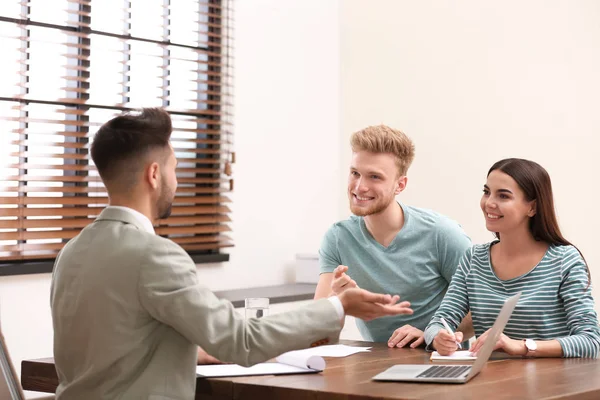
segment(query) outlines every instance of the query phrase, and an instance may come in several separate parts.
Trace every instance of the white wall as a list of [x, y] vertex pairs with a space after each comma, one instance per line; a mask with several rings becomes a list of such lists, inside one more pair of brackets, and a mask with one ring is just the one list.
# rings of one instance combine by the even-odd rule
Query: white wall
[[[316, 253], [324, 230], [338, 217], [339, 196], [329, 189], [338, 183], [340, 162], [339, 147], [340, 138], [339, 119], [338, 2], [314, 0], [240, 0], [235, 2], [235, 145], [237, 162], [234, 166], [235, 190], [233, 194], [233, 237], [237, 246], [231, 249], [231, 262], [215, 265], [200, 265], [198, 271], [201, 281], [213, 290], [221, 290], [293, 282], [293, 266], [296, 253]], [[52, 332], [49, 305], [49, 274], [0, 278], [0, 309], [2, 325], [11, 354], [18, 370], [22, 359], [52, 356]]]
[[[596, 283], [600, 282], [600, 249], [596, 243], [596, 230], [600, 222], [597, 155], [599, 146], [600, 116], [600, 1], [511, 0], [502, 2], [473, 0], [451, 1], [426, 0], [414, 1], [379, 0], [371, 1], [346, 0], [341, 3], [341, 126], [344, 137], [342, 145], [342, 167], [347, 168], [350, 155], [348, 139], [352, 132], [369, 125], [384, 123], [403, 130], [416, 142], [416, 159], [410, 172], [408, 189], [398, 198], [410, 204], [435, 209], [457, 219], [476, 242], [487, 242], [492, 238], [485, 229], [478, 203], [487, 171], [495, 161], [508, 157], [532, 158], [546, 168], [553, 179], [557, 211], [564, 234], [582, 250], [591, 268]], [[598, 283], [594, 293], [598, 305], [600, 301]], [[345, 198], [339, 207], [347, 209]]]
[[338, 1], [304, 0], [240, 0], [235, 2], [235, 136], [236, 162], [234, 166], [233, 221], [233, 236], [235, 243], [229, 263], [215, 266], [200, 266], [199, 276], [214, 290], [277, 284], [294, 280], [292, 269], [296, 253], [317, 253], [322, 235], [338, 215], [339, 194], [331, 190], [340, 180], [339, 75]]
[[52, 326], [49, 303], [49, 295], [50, 281], [49, 274], [37, 274], [20, 276], [0, 277], [0, 320], [10, 356], [20, 377], [21, 361], [25, 359], [52, 357], [52, 343], [53, 339]]

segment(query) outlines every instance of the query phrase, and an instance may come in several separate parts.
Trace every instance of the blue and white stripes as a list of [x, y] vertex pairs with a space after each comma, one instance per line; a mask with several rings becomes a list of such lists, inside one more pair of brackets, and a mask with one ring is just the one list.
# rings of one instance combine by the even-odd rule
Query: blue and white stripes
[[429, 345], [442, 327], [438, 317], [445, 318], [451, 328], [456, 329], [466, 314], [471, 311], [476, 336], [481, 335], [492, 326], [505, 300], [518, 292], [522, 292], [521, 298], [504, 330], [505, 335], [513, 339], [558, 340], [562, 347], [564, 357], [598, 357], [600, 350], [600, 330], [588, 281], [587, 270], [582, 258], [577, 249], [572, 246], [550, 246], [540, 263], [528, 273], [510, 280], [500, 280], [494, 273], [490, 264], [490, 243], [473, 246], [461, 260], [444, 299], [425, 331], [425, 340]]

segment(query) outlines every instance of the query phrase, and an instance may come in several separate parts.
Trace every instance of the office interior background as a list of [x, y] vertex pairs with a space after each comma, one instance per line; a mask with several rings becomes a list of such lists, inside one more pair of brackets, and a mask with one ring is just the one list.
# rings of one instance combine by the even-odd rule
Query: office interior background
[[[231, 195], [233, 248], [227, 250], [230, 262], [198, 265], [199, 280], [214, 291], [294, 282], [296, 254], [316, 254], [323, 234], [332, 223], [349, 216], [346, 194], [346, 182], [351, 153], [348, 142], [351, 133], [369, 125], [384, 123], [407, 133], [416, 143], [416, 159], [408, 175], [410, 184], [398, 199], [407, 204], [434, 209], [458, 221], [476, 244], [492, 240], [492, 235], [486, 231], [479, 202], [487, 171], [497, 159], [519, 157], [535, 160], [547, 169], [552, 177], [559, 222], [566, 237], [580, 248], [589, 263], [593, 283], [600, 281], [600, 250], [596, 242], [600, 223], [597, 153], [600, 142], [600, 3], [594, 0], [461, 1], [349, 0], [235, 0], [234, 5], [234, 72], [235, 189]], [[0, 277], [0, 316], [13, 361], [52, 356], [52, 329], [49, 305], [50, 273]], [[594, 293], [598, 310], [600, 291], [596, 283]]]

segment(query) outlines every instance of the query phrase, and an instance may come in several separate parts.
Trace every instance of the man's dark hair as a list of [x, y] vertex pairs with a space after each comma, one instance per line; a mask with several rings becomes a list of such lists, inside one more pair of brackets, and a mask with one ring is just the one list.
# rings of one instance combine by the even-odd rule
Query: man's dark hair
[[164, 148], [168, 146], [172, 130], [171, 116], [164, 110], [160, 108], [143, 108], [139, 111], [129, 112], [114, 118], [102, 125], [96, 134], [91, 147], [91, 157], [103, 181], [129, 181], [136, 176], [142, 166], [142, 159], [151, 151], [158, 148]]

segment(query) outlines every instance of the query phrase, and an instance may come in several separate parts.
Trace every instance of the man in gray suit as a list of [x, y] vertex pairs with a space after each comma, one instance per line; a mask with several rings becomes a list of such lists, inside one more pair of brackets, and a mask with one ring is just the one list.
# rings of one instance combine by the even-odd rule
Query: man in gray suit
[[346, 314], [365, 319], [412, 312], [407, 302], [398, 303], [398, 296], [376, 294], [358, 289], [348, 290], [338, 296], [317, 300], [308, 306], [290, 312], [247, 321], [234, 310], [230, 302], [218, 299], [198, 282], [195, 263], [182, 248], [170, 240], [155, 235], [152, 221], [169, 215], [177, 184], [175, 155], [169, 141], [172, 129], [170, 116], [162, 109], [144, 109], [138, 113], [125, 114], [109, 121], [100, 128], [91, 147], [92, 158], [108, 191], [110, 206], [103, 210], [97, 219], [66, 245], [57, 258], [52, 279], [51, 302], [54, 332], [54, 357], [60, 384], [57, 390], [57, 399], [193, 399], [195, 390], [195, 368], [198, 345], [220, 360], [249, 365], [264, 361], [287, 351], [337, 341]]

